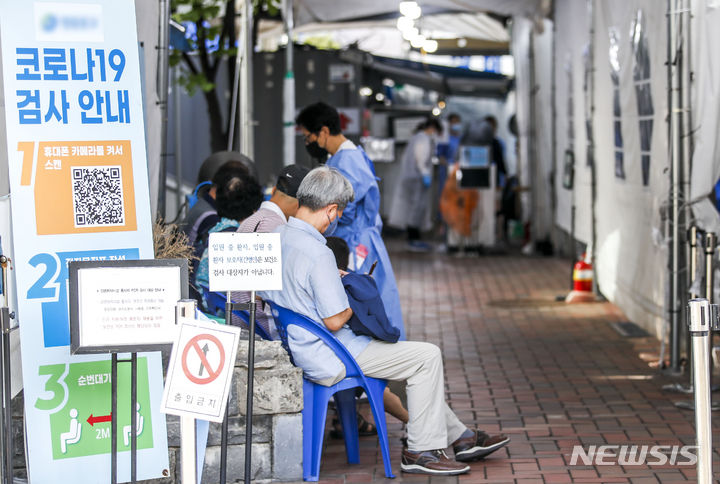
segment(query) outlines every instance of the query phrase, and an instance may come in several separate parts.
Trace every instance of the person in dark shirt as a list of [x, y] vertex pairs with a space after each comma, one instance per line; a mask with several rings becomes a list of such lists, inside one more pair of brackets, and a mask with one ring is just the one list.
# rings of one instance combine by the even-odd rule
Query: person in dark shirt
[[490, 148], [491, 150], [491, 159], [496, 164], [497, 174], [497, 187], [503, 187], [506, 179], [507, 179], [507, 173], [504, 156], [504, 148], [502, 142], [497, 138], [498, 122], [494, 116], [489, 115], [484, 118], [485, 122], [489, 123], [492, 129], [492, 139]]

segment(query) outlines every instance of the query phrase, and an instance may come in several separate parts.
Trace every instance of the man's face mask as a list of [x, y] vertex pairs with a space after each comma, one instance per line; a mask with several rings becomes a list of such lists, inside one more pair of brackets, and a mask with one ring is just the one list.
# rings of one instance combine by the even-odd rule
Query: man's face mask
[[328, 228], [324, 231], [323, 235], [327, 237], [332, 236], [338, 227], [340, 215], [336, 211], [336, 217], [332, 220], [331, 220], [329, 215], [327, 215], [328, 217], [328, 221], [330, 222]]
[[325, 149], [319, 146], [317, 140], [312, 142], [305, 145], [306, 150], [311, 157], [318, 160], [322, 163], [325, 163], [329, 152]]

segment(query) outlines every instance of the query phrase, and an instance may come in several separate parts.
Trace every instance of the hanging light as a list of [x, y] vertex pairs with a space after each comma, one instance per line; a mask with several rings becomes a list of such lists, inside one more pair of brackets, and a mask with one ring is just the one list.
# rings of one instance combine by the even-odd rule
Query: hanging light
[[419, 34], [410, 40], [411, 46], [414, 48], [421, 48], [424, 44], [426, 40], [426, 38], [422, 35]]
[[364, 97], [368, 97], [372, 95], [373, 92], [371, 88], [367, 86], [364, 86], [359, 89], [359, 94]]
[[383, 102], [385, 99], [385, 95], [382, 93], [377, 93], [375, 96], [375, 100], [379, 102]]
[[434, 40], [428, 39], [423, 43], [422, 47], [425, 52], [429, 53], [433, 53], [437, 51], [438, 47], [438, 42]]
[[421, 16], [422, 12], [421, 7], [414, 1], [403, 1], [399, 3], [399, 10], [402, 15], [409, 18], [413, 20], [417, 19]]
[[441, 113], [441, 109], [438, 107], [434, 107], [432, 110], [432, 114], [435, 116], [439, 116]]
[[397, 23], [397, 28], [402, 32], [404, 32], [408, 30], [413, 28], [414, 21], [410, 18], [405, 16], [402, 16], [398, 18]]
[[417, 28], [413, 27], [412, 28], [407, 30], [402, 33], [404, 39], [408, 41], [411, 41], [419, 35], [419, 31]]

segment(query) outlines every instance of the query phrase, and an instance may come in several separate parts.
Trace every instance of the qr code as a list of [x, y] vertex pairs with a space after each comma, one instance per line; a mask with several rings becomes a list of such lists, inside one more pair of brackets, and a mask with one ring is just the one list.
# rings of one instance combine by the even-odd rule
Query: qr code
[[121, 166], [105, 166], [99, 167], [71, 167], [75, 227], [91, 227], [124, 225], [125, 220], [121, 170]]

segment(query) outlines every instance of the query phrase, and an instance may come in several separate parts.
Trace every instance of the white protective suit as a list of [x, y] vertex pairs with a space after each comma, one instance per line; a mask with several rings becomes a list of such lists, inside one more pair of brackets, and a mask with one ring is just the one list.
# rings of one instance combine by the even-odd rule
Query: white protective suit
[[432, 177], [432, 159], [434, 144], [432, 137], [423, 131], [419, 131], [410, 139], [403, 155], [399, 185], [395, 191], [388, 222], [391, 226], [403, 229], [410, 227], [422, 229], [425, 223], [430, 187], [423, 184], [423, 176]]

